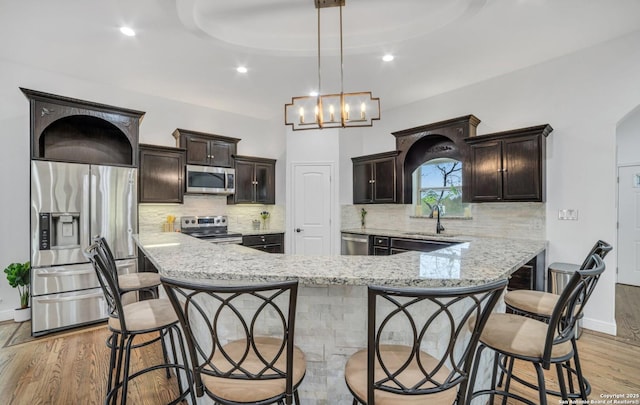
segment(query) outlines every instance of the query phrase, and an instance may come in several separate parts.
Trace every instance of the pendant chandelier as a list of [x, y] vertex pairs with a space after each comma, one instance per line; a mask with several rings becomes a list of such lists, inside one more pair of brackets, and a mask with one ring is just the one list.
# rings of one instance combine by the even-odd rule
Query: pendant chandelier
[[[285, 125], [292, 125], [292, 130], [320, 129], [325, 128], [340, 128], [372, 126], [374, 120], [380, 120], [380, 103], [379, 98], [373, 98], [371, 92], [344, 93], [343, 78], [344, 65], [343, 60], [343, 45], [342, 8], [345, 4], [345, 0], [315, 0], [315, 6], [317, 10], [318, 30], [318, 95], [292, 97], [292, 104], [285, 104]], [[321, 94], [320, 10], [321, 8], [332, 7], [340, 6], [340, 94]]]

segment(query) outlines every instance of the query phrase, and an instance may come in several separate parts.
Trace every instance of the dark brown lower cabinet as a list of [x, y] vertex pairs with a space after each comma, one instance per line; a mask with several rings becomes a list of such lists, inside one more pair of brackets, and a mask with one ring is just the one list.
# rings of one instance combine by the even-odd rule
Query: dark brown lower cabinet
[[273, 234], [251, 235], [247, 235], [243, 236], [243, 240], [242, 245], [255, 249], [270, 253], [284, 253], [284, 233], [275, 233]]
[[393, 237], [381, 236], [373, 236], [370, 243], [369, 254], [378, 256], [381, 255], [391, 255], [411, 251], [417, 251], [428, 252], [444, 248], [458, 243], [460, 242], [453, 242], [434, 240], [429, 240]]
[[[153, 264], [139, 248], [138, 251], [138, 272], [151, 272], [158, 273], [157, 268]], [[139, 300], [145, 300], [152, 299], [155, 297], [148, 291], [139, 291]], [[158, 294], [158, 288], [155, 288], [155, 293], [157, 297]]]

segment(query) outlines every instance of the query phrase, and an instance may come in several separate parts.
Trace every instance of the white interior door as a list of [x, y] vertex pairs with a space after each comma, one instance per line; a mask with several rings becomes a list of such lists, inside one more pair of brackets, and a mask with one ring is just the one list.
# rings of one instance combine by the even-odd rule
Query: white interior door
[[332, 166], [328, 164], [311, 165], [305, 164], [294, 164], [293, 189], [293, 253], [299, 255], [330, 255], [332, 246], [331, 235], [332, 196], [331, 177]]
[[618, 202], [618, 241], [617, 245], [618, 283], [640, 286], [640, 166], [626, 166], [624, 167], [619, 167]]

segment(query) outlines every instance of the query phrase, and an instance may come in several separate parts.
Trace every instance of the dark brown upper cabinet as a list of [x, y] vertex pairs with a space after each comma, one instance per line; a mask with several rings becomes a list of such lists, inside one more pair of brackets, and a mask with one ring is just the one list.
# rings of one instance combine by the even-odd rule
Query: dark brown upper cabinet
[[353, 204], [359, 204], [382, 203], [397, 203], [396, 184], [396, 163], [397, 151], [393, 151], [378, 154], [356, 157], [352, 158], [353, 166]]
[[433, 159], [442, 158], [450, 158], [463, 162], [462, 184], [463, 196], [463, 202], [469, 202], [468, 181], [468, 174], [465, 169], [468, 165], [468, 146], [465, 142], [465, 138], [475, 136], [477, 127], [481, 120], [473, 115], [468, 115], [447, 120], [398, 131], [392, 133], [396, 138], [396, 148], [398, 152], [397, 165], [398, 180], [396, 187], [399, 202], [405, 204], [412, 204], [414, 194], [412, 176], [415, 170], [423, 164]]
[[235, 194], [228, 197], [228, 202], [238, 204], [275, 204], [275, 170], [276, 160], [256, 157], [244, 156], [235, 156], [235, 169], [236, 175]]
[[541, 202], [545, 201], [546, 153], [546, 138], [553, 129], [549, 124], [513, 130], [465, 139], [470, 148], [470, 194], [472, 202], [524, 201]]
[[31, 159], [38, 159], [93, 164], [127, 166], [138, 167], [138, 146], [139, 128], [144, 112], [86, 101], [20, 88], [30, 102], [30, 119]]
[[153, 145], [139, 144], [140, 157], [139, 180], [139, 192], [138, 198], [140, 203], [183, 203], [185, 155], [185, 149], [175, 148]]
[[186, 160], [187, 164], [222, 167], [234, 167], [233, 155], [235, 155], [237, 150], [237, 144], [240, 139], [182, 129], [177, 128], [173, 133], [175, 139], [178, 147], [186, 149]]

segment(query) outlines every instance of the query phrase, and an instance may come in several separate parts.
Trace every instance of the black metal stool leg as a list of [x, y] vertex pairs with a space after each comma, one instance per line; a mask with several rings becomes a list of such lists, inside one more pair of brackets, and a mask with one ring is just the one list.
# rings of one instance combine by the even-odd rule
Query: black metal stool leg
[[[510, 357], [509, 360], [508, 368], [506, 372], [506, 377], [504, 389], [505, 392], [509, 392], [510, 385], [511, 383], [511, 379], [513, 372], [513, 370], [515, 359], [514, 357]], [[507, 396], [504, 396], [503, 399], [502, 405], [506, 405], [507, 403]]]
[[539, 395], [540, 405], [547, 405], [546, 390], [544, 375], [541, 365], [538, 363], [534, 363], [534, 366], [536, 370], [538, 382], [538, 391]]
[[556, 367], [558, 382], [560, 389], [561, 397], [563, 400], [568, 402], [568, 398], [567, 389], [564, 379], [564, 372], [563, 365], [562, 363], [558, 363], [557, 362]]
[[577, 347], [577, 343], [574, 337], [572, 342], [574, 353], [574, 360], [575, 370], [580, 391], [580, 395], [582, 400], [587, 401], [587, 397], [591, 391], [591, 387], [587, 379], [583, 375], [579, 358]]

